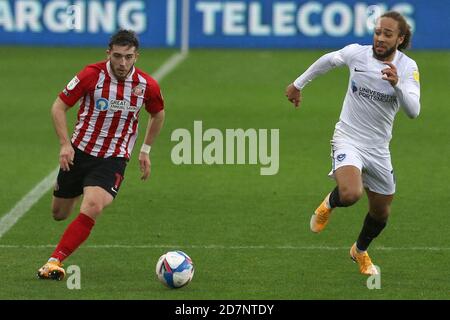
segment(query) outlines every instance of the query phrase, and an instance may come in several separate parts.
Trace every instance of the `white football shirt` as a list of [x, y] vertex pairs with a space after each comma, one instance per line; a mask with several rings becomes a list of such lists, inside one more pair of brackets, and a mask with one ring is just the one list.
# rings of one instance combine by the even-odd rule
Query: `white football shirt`
[[392, 63], [396, 66], [399, 79], [398, 84], [394, 87], [386, 80], [382, 79], [381, 70], [387, 68], [387, 65], [373, 57], [372, 45], [363, 46], [356, 44], [351, 44], [338, 51], [329, 53], [321, 57], [293, 82], [296, 88], [301, 89], [318, 75], [326, 72], [335, 67], [347, 65], [350, 71], [349, 82], [339, 121], [336, 125], [333, 140], [346, 140], [357, 145], [371, 148], [388, 147], [392, 134], [393, 122], [396, 114], [401, 106], [409, 117], [413, 118], [417, 117], [420, 111], [420, 88], [418, 67], [414, 60], [397, 50]]

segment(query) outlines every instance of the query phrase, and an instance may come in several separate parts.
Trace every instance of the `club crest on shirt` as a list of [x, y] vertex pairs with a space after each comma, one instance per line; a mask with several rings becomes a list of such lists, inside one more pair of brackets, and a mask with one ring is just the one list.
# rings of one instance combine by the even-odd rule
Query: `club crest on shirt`
[[132, 89], [132, 93], [137, 96], [139, 97], [143, 96], [145, 91], [145, 87], [142, 85], [138, 85]]
[[343, 161], [345, 159], [346, 155], [347, 154], [341, 154], [337, 155], [336, 159], [339, 161]]

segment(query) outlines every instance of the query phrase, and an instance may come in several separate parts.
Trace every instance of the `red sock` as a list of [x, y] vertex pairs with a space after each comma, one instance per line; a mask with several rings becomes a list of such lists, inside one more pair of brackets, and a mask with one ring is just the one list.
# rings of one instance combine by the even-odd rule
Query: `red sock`
[[59, 243], [56, 248], [51, 257], [56, 258], [62, 261], [75, 251], [88, 237], [96, 221], [81, 212], [70, 225], [66, 229]]

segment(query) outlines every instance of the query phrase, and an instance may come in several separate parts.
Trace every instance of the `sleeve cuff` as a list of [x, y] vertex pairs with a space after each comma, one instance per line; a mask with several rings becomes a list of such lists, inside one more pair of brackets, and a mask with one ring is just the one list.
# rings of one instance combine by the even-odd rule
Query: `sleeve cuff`
[[69, 97], [68, 98], [64, 92], [60, 92], [59, 97], [67, 106], [72, 107], [76, 102], [77, 101], [73, 102]]
[[299, 79], [298, 77], [293, 83], [294, 87], [299, 90], [302, 90], [303, 88], [303, 86], [300, 80]]

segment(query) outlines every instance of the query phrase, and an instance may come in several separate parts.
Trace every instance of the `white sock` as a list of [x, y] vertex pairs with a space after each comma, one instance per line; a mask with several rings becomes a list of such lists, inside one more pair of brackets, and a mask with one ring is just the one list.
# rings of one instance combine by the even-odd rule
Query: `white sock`
[[325, 199], [325, 204], [328, 209], [331, 209], [331, 206], [329, 200], [330, 194], [328, 194]]

